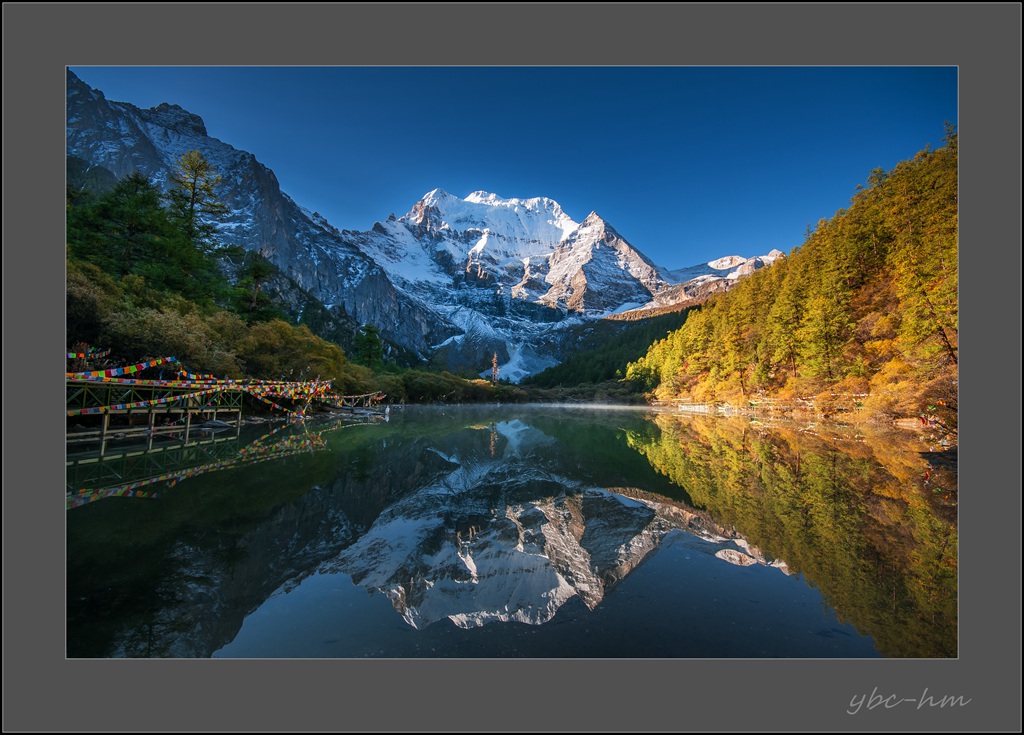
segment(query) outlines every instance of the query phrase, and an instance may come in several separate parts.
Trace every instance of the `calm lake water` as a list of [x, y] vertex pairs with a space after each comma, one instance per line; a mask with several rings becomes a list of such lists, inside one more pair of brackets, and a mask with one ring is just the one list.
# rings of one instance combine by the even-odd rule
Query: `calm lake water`
[[747, 418], [671, 415], [636, 409], [483, 406], [393, 409], [389, 421], [362, 425], [320, 420], [213, 434], [194, 446], [125, 458], [111, 444], [105, 463], [69, 466], [67, 529], [67, 657], [506, 658], [763, 658], [957, 657], [957, 490], [955, 455], [922, 432], [874, 432], [867, 427], [761, 423]]

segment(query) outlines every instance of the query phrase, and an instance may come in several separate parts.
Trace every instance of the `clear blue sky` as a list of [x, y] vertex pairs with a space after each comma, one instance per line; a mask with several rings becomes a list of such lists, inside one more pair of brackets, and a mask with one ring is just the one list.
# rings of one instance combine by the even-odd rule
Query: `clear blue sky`
[[275, 172], [283, 190], [301, 205], [319, 212], [338, 228], [365, 230], [392, 212], [401, 217], [425, 192], [438, 187], [462, 197], [481, 189], [507, 197], [550, 196], [577, 222], [594, 210], [657, 264], [676, 269], [726, 255], [755, 256], [776, 248], [787, 253], [803, 241], [806, 228], [844, 208], [873, 168], [890, 169], [927, 146], [941, 147], [945, 122], [958, 123], [957, 70], [953, 67], [71, 67], [80, 78], [109, 98], [147, 108], [168, 101], [203, 117], [210, 135], [251, 154]]

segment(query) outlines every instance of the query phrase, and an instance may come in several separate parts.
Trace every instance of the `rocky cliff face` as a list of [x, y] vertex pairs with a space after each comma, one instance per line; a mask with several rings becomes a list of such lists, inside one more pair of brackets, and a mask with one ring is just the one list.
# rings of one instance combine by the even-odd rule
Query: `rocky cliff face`
[[223, 179], [218, 195], [230, 211], [217, 223], [221, 242], [261, 251], [300, 288], [320, 301], [340, 323], [375, 324], [388, 340], [443, 367], [489, 371], [492, 354], [499, 353], [501, 375], [514, 381], [560, 361], [566, 326], [632, 310], [637, 314], [703, 298], [782, 254], [747, 259], [734, 256], [680, 271], [660, 269], [594, 212], [577, 224], [553, 199], [508, 199], [480, 190], [463, 199], [436, 188], [400, 218], [392, 215], [365, 232], [339, 231], [318, 214], [302, 208], [281, 190], [274, 173], [250, 154], [209, 136], [201, 118], [171, 103], [147, 109], [109, 100], [67, 71], [67, 153], [80, 168], [101, 167], [120, 177], [138, 170], [166, 189], [178, 156], [198, 149]]
[[433, 314], [425, 312], [420, 304], [395, 289], [382, 269], [319, 216], [299, 206], [281, 190], [275, 174], [252, 155], [208, 136], [203, 120], [175, 105], [165, 104], [144, 110], [127, 103], [110, 101], [67, 71], [67, 153], [94, 166], [102, 166], [120, 178], [137, 170], [165, 189], [178, 157], [189, 150], [199, 150], [223, 179], [218, 194], [229, 211], [217, 224], [221, 243], [262, 251], [290, 278], [340, 317], [347, 315], [359, 322], [385, 325], [393, 342], [420, 353], [458, 331]]

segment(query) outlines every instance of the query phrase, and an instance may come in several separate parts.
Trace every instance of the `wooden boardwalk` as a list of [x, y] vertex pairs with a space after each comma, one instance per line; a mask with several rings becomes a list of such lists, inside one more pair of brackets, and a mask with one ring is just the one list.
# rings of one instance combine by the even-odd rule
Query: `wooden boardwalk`
[[336, 409], [356, 413], [360, 412], [383, 413], [387, 412], [387, 407], [381, 405], [386, 395], [381, 392], [367, 393], [369, 394], [337, 396], [325, 396], [320, 399], [321, 403]]
[[[182, 433], [187, 437], [193, 432], [194, 418], [202, 422], [231, 420], [239, 425], [242, 414], [244, 391], [202, 388], [187, 381], [76, 381], [68, 379], [66, 387], [66, 409], [68, 418], [99, 416], [99, 425], [68, 430], [67, 437], [68, 444], [99, 441], [101, 457], [109, 440], [134, 435], [148, 436], [148, 447], [152, 448], [154, 438], [161, 434]], [[94, 425], [95, 419], [83, 419]]]

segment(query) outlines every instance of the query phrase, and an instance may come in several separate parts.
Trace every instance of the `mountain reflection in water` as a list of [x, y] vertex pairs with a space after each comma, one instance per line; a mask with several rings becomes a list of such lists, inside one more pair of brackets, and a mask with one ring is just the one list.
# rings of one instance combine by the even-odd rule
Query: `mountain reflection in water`
[[599, 656], [789, 656], [793, 657], [956, 656], [956, 575], [955, 472], [934, 467], [924, 488], [925, 460], [913, 444], [860, 436], [840, 440], [720, 418], [663, 416], [635, 410], [605, 411], [543, 407], [481, 407], [461, 409], [410, 408], [392, 413], [391, 423], [318, 434], [315, 450], [184, 479], [155, 499], [112, 497], [68, 511], [68, 653], [69, 657], [356, 656]]

